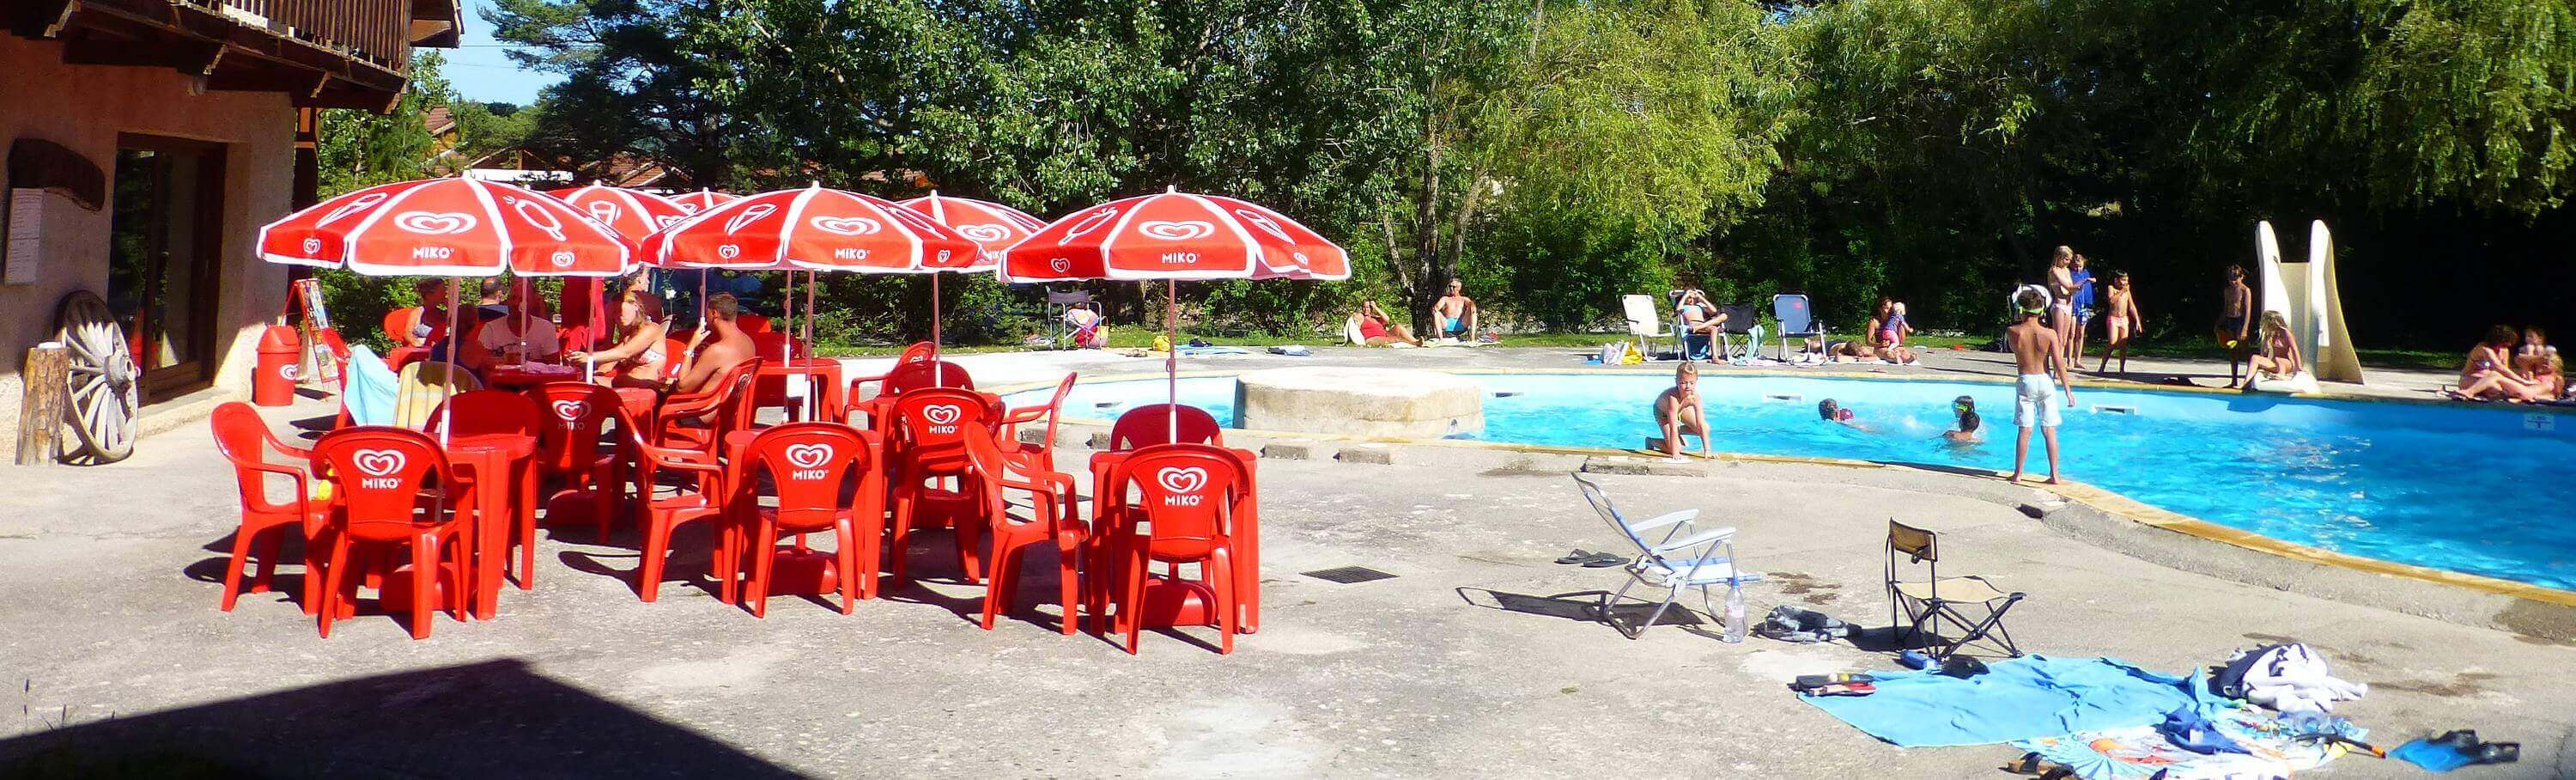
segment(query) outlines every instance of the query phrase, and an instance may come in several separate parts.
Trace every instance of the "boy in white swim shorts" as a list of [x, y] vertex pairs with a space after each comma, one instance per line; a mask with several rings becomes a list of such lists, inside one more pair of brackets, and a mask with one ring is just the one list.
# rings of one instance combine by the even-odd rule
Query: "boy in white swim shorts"
[[2012, 481], [2020, 482], [2034, 424], [2043, 431], [2049, 467], [2048, 484], [2059, 484], [2059, 451], [2056, 430], [2062, 419], [2058, 399], [2071, 408], [2075, 401], [2067, 381], [2063, 343], [2057, 330], [2040, 320], [2049, 308], [2048, 296], [2040, 290], [2025, 288], [2012, 299], [2021, 319], [2006, 332], [2013, 349], [2018, 371], [2015, 421], [2018, 430]]

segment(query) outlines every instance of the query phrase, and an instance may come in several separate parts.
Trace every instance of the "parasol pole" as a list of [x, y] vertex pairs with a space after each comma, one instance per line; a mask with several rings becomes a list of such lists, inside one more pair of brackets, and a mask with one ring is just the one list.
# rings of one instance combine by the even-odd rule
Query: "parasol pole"
[[[447, 338], [446, 367], [440, 371], [443, 391], [442, 404], [455, 396], [454, 372], [461, 363], [458, 344], [459, 332], [462, 328], [459, 297], [462, 277], [451, 277], [448, 284], [447, 323]], [[440, 414], [439, 439], [443, 450], [449, 443], [449, 432], [452, 427], [452, 406], [450, 414]]]
[[941, 307], [940, 274], [935, 270], [930, 273], [930, 294], [933, 313], [933, 319], [931, 331], [931, 359], [934, 364], [934, 386], [945, 386], [944, 382], [941, 349]]
[[[809, 270], [806, 288], [806, 315], [801, 341], [806, 350], [808, 359], [812, 358], [812, 327], [815, 317], [815, 289], [819, 282], [819, 272]], [[820, 396], [809, 376], [806, 389], [806, 398], [808, 405], [807, 420], [814, 420], [824, 412], [820, 407]], [[795, 345], [791, 344], [790, 362], [798, 360], [792, 350]]]
[[1167, 407], [1167, 442], [1177, 442], [1177, 356], [1180, 346], [1177, 340], [1177, 324], [1176, 280], [1167, 279], [1166, 343], [1168, 350], [1166, 355], [1168, 400]]

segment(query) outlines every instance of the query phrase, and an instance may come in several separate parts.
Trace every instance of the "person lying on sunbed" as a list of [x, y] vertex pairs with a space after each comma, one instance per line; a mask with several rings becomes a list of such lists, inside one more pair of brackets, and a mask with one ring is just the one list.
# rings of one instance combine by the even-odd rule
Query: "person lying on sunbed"
[[1663, 391], [1655, 401], [1655, 414], [1662, 433], [1661, 451], [1667, 455], [1679, 455], [1685, 434], [1700, 436], [1703, 458], [1712, 454], [1704, 402], [1699, 393], [1697, 363], [1683, 360], [1676, 367], [1674, 386]]
[[2539, 399], [2538, 387], [2531, 379], [2515, 371], [2510, 351], [2516, 343], [2516, 335], [2510, 327], [2498, 324], [2492, 328], [2485, 339], [2469, 351], [2459, 379], [2456, 395], [2468, 400], [2504, 400], [2514, 402], [2528, 402]]
[[1414, 336], [1408, 327], [1388, 316], [1374, 300], [1364, 300], [1359, 312], [1354, 315], [1357, 319], [1359, 332], [1364, 344], [1370, 346], [1389, 346], [1400, 343], [1417, 347], [1422, 345], [1422, 340]]

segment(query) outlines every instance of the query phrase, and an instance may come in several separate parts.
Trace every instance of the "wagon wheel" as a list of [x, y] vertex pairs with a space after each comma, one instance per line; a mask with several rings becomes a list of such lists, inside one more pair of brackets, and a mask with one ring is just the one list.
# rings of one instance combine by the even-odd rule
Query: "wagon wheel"
[[65, 345], [69, 364], [67, 421], [82, 445], [77, 452], [65, 451], [63, 461], [82, 464], [103, 464], [123, 460], [131, 454], [136, 437], [139, 402], [138, 369], [130, 353], [124, 334], [100, 296], [84, 290], [68, 294], [59, 305], [57, 340]]

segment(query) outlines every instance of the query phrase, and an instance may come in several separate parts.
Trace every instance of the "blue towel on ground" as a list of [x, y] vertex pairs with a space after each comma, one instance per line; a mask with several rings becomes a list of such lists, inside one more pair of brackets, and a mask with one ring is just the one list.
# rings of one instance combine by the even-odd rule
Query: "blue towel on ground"
[[2445, 773], [2470, 763], [2474, 758], [2447, 744], [2434, 743], [2424, 739], [2415, 739], [2387, 752], [2389, 758], [2401, 760], [2414, 764], [2432, 773]]
[[2174, 709], [2220, 707], [2224, 701], [2208, 694], [2196, 678], [2169, 677], [2109, 658], [2055, 658], [2033, 655], [1992, 663], [1987, 673], [1963, 680], [1929, 672], [1871, 672], [1877, 692], [1862, 697], [1803, 697], [1807, 702], [1882, 740], [1904, 747], [1975, 745], [2158, 724]]
[[343, 369], [347, 376], [343, 402], [354, 425], [391, 425], [395, 422], [399, 377], [368, 347], [362, 344], [352, 344], [350, 357]]

